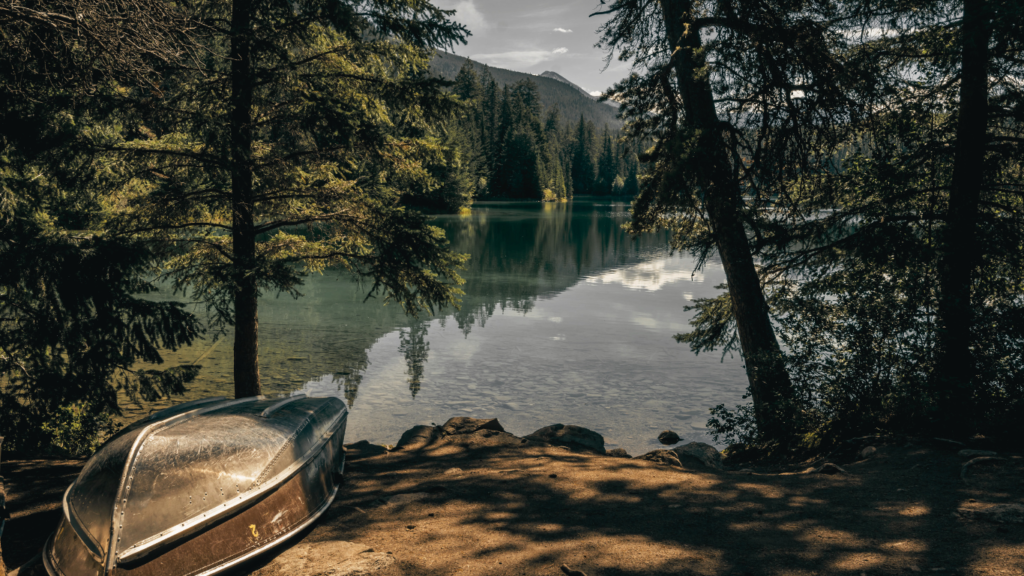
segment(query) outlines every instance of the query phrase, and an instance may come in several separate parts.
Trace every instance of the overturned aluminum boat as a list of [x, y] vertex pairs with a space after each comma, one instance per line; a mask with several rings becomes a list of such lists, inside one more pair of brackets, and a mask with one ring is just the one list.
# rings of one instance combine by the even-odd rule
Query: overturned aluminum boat
[[64, 517], [42, 553], [45, 569], [52, 576], [138, 575], [143, 576], [198, 576], [214, 574], [261, 553], [305, 528], [324, 513], [336, 495], [344, 463], [343, 439], [349, 410], [338, 398], [310, 398], [300, 395], [276, 401], [258, 397], [235, 400], [212, 398], [181, 404], [153, 414], [125, 428], [98, 450], [63, 496]]

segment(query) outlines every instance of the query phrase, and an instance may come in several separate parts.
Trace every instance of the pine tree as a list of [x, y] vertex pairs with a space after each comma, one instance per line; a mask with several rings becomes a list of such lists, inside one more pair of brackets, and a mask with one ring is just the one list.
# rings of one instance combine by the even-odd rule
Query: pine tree
[[575, 139], [572, 154], [571, 174], [573, 194], [593, 194], [595, 190], [596, 169], [593, 156], [593, 129], [581, 115], [575, 134]]
[[606, 127], [602, 136], [602, 142], [601, 151], [597, 166], [596, 193], [603, 195], [609, 195], [613, 193], [613, 185], [618, 174], [618, 160], [615, 154], [612, 139]]
[[[632, 228], [636, 232], [656, 229], [666, 224], [673, 229], [676, 246], [689, 248], [703, 262], [714, 249], [720, 257], [727, 277], [732, 314], [745, 362], [757, 427], [765, 439], [787, 439], [794, 430], [795, 413], [793, 388], [773, 326], [745, 226], [748, 209], [743, 197], [743, 173], [732, 164], [737, 145], [723, 129], [715, 89], [750, 85], [747, 77], [736, 78], [736, 84], [713, 83], [709, 70], [709, 49], [733, 56], [734, 45], [720, 40], [706, 41], [698, 25], [717, 26], [707, 19], [697, 22], [698, 14], [715, 10], [719, 3], [699, 4], [690, 0], [654, 3], [631, 0], [615, 0], [608, 10], [614, 16], [603, 26], [602, 46], [634, 56], [636, 72], [611, 91], [626, 101], [625, 113], [631, 117], [634, 139], [655, 138], [656, 146], [650, 157], [655, 164], [655, 174], [634, 204]], [[757, 57], [775, 58], [753, 49], [736, 53], [743, 62], [759, 62], [761, 70], [773, 70], [774, 61], [762, 62]], [[764, 180], [749, 182], [757, 190], [767, 182], [778, 182], [783, 171], [766, 171]], [[778, 26], [761, 27], [766, 36], [779, 34]], [[758, 25], [739, 29], [738, 34], [759, 32]], [[730, 14], [732, 3], [722, 2], [721, 9]], [[768, 85], [773, 94], [779, 92], [776, 85]]]
[[[322, 0], [293, 4], [262, 0], [197, 5], [199, 21], [207, 23], [202, 69], [182, 69], [167, 80], [156, 120], [139, 119], [133, 129], [141, 138], [112, 147], [119, 156], [133, 161], [139, 177], [125, 190], [124, 209], [112, 225], [122, 233], [139, 234], [175, 247], [181, 252], [166, 265], [177, 286], [206, 301], [218, 321], [233, 324], [236, 397], [260, 394], [258, 298], [266, 290], [299, 296], [302, 275], [336, 265], [373, 279], [371, 293], [399, 302], [410, 313], [456, 302], [457, 268], [465, 260], [449, 251], [442, 232], [402, 206], [399, 199], [409, 190], [432, 187], [429, 165], [443, 161], [444, 148], [428, 134], [431, 121], [454, 113], [456, 97], [443, 92], [441, 82], [425, 77], [431, 49], [461, 40], [466, 31], [449, 20], [451, 14], [419, 0], [328, 1]], [[143, 95], [126, 105], [140, 111], [153, 103]]]
[[453, 92], [459, 96], [463, 102], [467, 103], [476, 101], [480, 96], [480, 85], [478, 77], [473, 66], [467, 60], [454, 81]]

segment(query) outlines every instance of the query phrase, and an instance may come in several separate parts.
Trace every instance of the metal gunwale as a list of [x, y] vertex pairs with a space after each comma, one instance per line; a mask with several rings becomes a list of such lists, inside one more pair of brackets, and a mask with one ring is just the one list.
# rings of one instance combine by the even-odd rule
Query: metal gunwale
[[208, 398], [198, 399], [170, 406], [161, 410], [151, 413], [141, 420], [144, 422], [153, 420], [160, 417], [164, 413], [170, 410], [178, 409], [186, 407], [194, 407], [215, 402], [227, 401], [227, 397], [221, 396]]
[[[237, 512], [240, 506], [254, 501], [283, 484], [315, 458], [337, 431], [342, 421], [347, 419], [348, 411], [346, 406], [331, 422], [316, 444], [290, 466], [257, 488], [222, 504], [217, 511], [210, 512], [195, 516], [171, 529], [134, 544], [126, 551], [112, 554], [112, 558], [118, 562], [129, 562], [145, 556], [164, 544], [176, 539], [184, 533], [190, 533], [217, 521], [229, 514]], [[289, 440], [295, 437], [294, 432]]]
[[76, 512], [72, 508], [68, 500], [69, 494], [76, 483], [72, 483], [65, 491], [63, 498], [63, 508], [64, 514], [70, 526], [78, 536], [92, 556], [102, 565], [104, 556], [99, 544], [94, 537], [81, 523]]
[[56, 531], [49, 536], [49, 537], [44, 547], [43, 552], [41, 555], [44, 567], [50, 576], [63, 576], [63, 573], [56, 566], [51, 557], [54, 551]]
[[261, 413], [261, 417], [266, 418], [286, 405], [292, 402], [306, 398], [308, 394], [300, 393], [284, 399], [268, 407]]

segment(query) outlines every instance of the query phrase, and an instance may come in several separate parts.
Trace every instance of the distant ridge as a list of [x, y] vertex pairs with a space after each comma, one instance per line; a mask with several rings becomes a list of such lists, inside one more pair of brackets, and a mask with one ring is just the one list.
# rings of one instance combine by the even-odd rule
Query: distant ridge
[[546, 71], [538, 75], [541, 77], [550, 78], [564, 83], [577, 89], [589, 99], [594, 100], [597, 99], [581, 87], [577, 85], [555, 72], [551, 71]]
[[541, 103], [545, 110], [555, 106], [559, 108], [563, 121], [576, 122], [581, 115], [600, 129], [607, 125], [610, 129], [619, 129], [623, 122], [616, 117], [617, 105], [599, 102], [580, 87], [553, 72], [536, 75], [487, 66], [460, 56], [439, 51], [431, 63], [431, 70], [436, 76], [453, 81], [465, 62], [470, 61], [479, 75], [487, 68], [499, 87], [513, 84], [527, 78], [537, 85]]

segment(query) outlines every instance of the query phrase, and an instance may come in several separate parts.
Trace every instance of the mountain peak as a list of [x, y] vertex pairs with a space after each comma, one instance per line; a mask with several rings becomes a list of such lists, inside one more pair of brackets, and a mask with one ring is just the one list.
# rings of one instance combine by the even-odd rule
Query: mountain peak
[[596, 98], [579, 86], [555, 72], [551, 71], [546, 71], [538, 75], [540, 76], [553, 79], [571, 86], [575, 88], [592, 100], [596, 100]]
[[612, 102], [602, 103], [578, 86], [556, 73], [548, 71], [538, 75], [513, 71], [485, 65], [454, 54], [438, 51], [431, 63], [431, 70], [435, 76], [449, 80], [454, 80], [465, 65], [470, 64], [478, 74], [487, 74], [489, 79], [494, 80], [498, 87], [509, 86], [524, 80], [531, 80], [537, 87], [542, 107], [546, 110], [556, 106], [564, 118], [572, 122], [582, 116], [599, 128], [606, 126], [616, 130], [622, 126], [622, 120], [617, 117], [618, 105]]

